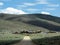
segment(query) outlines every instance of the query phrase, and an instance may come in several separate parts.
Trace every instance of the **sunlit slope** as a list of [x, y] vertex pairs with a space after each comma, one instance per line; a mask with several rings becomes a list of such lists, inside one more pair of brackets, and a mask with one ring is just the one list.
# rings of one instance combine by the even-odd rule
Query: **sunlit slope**
[[40, 30], [45, 31], [43, 30], [47, 31], [49, 29], [45, 29], [45, 28], [32, 25], [21, 22], [17, 21], [10, 21], [4, 20], [0, 20], [0, 31], [5, 31], [3, 32], [8, 31], [12, 32], [19, 31], [17, 32], [24, 30]]

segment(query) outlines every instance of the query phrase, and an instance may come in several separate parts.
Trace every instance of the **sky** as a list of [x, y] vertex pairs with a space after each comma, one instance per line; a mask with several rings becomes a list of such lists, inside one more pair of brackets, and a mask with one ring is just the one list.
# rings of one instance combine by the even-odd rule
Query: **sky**
[[29, 14], [36, 13], [49, 14], [51, 15], [60, 17], [60, 0], [0, 0], [0, 13], [4, 13], [17, 14]]

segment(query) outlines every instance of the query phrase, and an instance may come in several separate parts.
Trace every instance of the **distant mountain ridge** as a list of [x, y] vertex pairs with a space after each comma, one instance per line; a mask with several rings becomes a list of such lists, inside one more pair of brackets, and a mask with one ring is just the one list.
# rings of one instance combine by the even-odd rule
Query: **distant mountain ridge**
[[[60, 17], [55, 17], [55, 16], [47, 15], [47, 14], [21, 14], [21, 15], [14, 15], [14, 14], [2, 14], [2, 13], [0, 14], [0, 20], [17, 21], [17, 22], [22, 22], [22, 23], [27, 24], [31, 26], [33, 25], [34, 26], [40, 27], [39, 30], [42, 30], [42, 29], [40, 29], [40, 28], [44, 28], [43, 30], [47, 29], [47, 30], [60, 31]], [[27, 30], [34, 30], [34, 29], [30, 29], [30, 27]], [[26, 27], [27, 28], [27, 26]], [[37, 29], [38, 30], [38, 28]], [[21, 26], [21, 25], [20, 25]], [[22, 27], [23, 27], [23, 26]], [[32, 27], [33, 28], [33, 27]], [[24, 29], [24, 28], [23, 29]]]

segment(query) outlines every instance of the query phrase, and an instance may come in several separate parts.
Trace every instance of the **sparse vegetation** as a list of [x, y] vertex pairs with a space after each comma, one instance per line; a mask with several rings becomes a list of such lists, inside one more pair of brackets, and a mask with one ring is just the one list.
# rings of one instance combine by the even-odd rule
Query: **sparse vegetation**
[[6, 34], [0, 33], [0, 45], [9, 45], [15, 43], [16, 43], [22, 40], [24, 36], [20, 34], [16, 34], [4, 33]]
[[60, 45], [60, 33], [47, 33], [49, 34], [45, 33], [37, 33], [39, 34], [34, 34], [30, 35], [31, 38], [34, 43], [38, 45]]

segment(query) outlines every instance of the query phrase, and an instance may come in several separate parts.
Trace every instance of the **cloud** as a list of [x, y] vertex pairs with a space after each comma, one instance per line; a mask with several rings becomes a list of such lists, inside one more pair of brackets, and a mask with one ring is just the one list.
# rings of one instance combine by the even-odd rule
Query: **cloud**
[[4, 5], [4, 3], [2, 2], [0, 2], [0, 6]]
[[46, 0], [36, 0], [37, 2], [37, 4], [48, 4], [48, 1]]
[[59, 7], [60, 5], [58, 3], [56, 4], [53, 3], [53, 4], [47, 0], [36, 0], [36, 4], [46, 4], [48, 8], [49, 7]]
[[8, 7], [8, 8], [1, 10], [0, 13], [4, 13], [11, 14], [27, 14], [27, 13], [21, 10], [16, 9], [11, 7]]
[[24, 3], [25, 6], [34, 6], [36, 4], [32, 3]]
[[41, 14], [49, 14], [51, 13], [47, 12], [42, 11]]
[[15, 6], [19, 9], [22, 9], [28, 7], [25, 5], [17, 5]]
[[30, 8], [26, 10], [33, 12], [32, 11], [36, 12], [34, 11], [38, 11], [38, 9]]
[[48, 7], [59, 7], [59, 4], [48, 4]]
[[34, 3], [28, 3], [26, 2], [21, 5], [17, 5], [17, 8], [23, 8], [31, 6], [34, 6], [36, 4]]
[[12, 1], [10, 0], [0, 0], [1, 1], [7, 2], [8, 1]]
[[52, 11], [50, 10], [56, 10], [56, 8], [46, 8], [42, 10]]
[[23, 5], [17, 5], [18, 8], [28, 7], [27, 6]]

